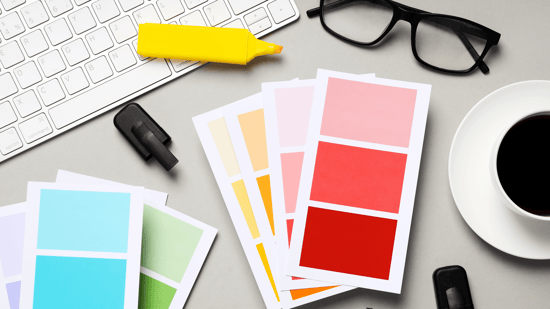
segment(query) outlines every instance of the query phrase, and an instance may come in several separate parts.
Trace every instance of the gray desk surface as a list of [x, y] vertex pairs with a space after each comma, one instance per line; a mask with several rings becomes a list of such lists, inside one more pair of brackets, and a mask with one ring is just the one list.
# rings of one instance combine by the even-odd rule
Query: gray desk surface
[[402, 0], [406, 4], [430, 11], [455, 15], [476, 21], [502, 34], [501, 42], [485, 60], [492, 72], [485, 77], [479, 70], [468, 76], [453, 76], [436, 73], [421, 67], [412, 54], [410, 44], [410, 26], [402, 21], [378, 47], [370, 49], [360, 48], [341, 42], [324, 31], [318, 19], [309, 19], [304, 12], [319, 4], [319, 0], [297, 0], [301, 16], [298, 21], [268, 36], [263, 39], [285, 46], [281, 56], [258, 59], [245, 67], [228, 65], [210, 64], [136, 99], [173, 137], [171, 149], [181, 162], [168, 174], [155, 160], [145, 163], [115, 129], [111, 122], [118, 108], [0, 165], [0, 206], [25, 201], [27, 181], [54, 181], [58, 168], [170, 193], [168, 206], [220, 229], [219, 233], [185, 308], [265, 308], [262, 299], [192, 123], [192, 117], [259, 92], [262, 82], [314, 78], [318, 68], [354, 73], [375, 73], [379, 77], [432, 84], [432, 93], [402, 293], [398, 295], [366, 290], [356, 290], [308, 305], [302, 308], [376, 309], [417, 308], [436, 308], [431, 276], [435, 268], [458, 263], [467, 269], [476, 308], [547, 308], [550, 301], [550, 262], [526, 260], [510, 256], [495, 249], [479, 238], [467, 225], [457, 210], [450, 191], [447, 170], [449, 151], [454, 134], [464, 116], [483, 97], [502, 86], [523, 80], [550, 79], [550, 5], [544, 0], [507, 1], [487, 0]]

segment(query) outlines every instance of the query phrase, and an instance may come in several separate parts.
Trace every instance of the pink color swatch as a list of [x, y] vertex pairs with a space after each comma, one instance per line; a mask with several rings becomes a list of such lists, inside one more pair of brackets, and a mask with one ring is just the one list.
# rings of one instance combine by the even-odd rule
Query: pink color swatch
[[321, 131], [321, 135], [402, 147], [408, 147], [413, 119], [417, 91], [413, 89], [401, 88], [333, 78], [329, 78], [323, 115]]
[[404, 176], [407, 158], [407, 154], [395, 153], [323, 142], [319, 142], [310, 198], [311, 200], [347, 206], [393, 213], [399, 213]]
[[279, 142], [281, 147], [298, 146], [302, 146], [306, 144], [306, 140], [311, 109], [313, 100], [314, 86], [309, 86], [305, 87], [285, 88], [275, 89], [275, 95], [277, 115], [277, 119], [279, 131]]
[[285, 202], [285, 207], [286, 213], [294, 213], [296, 208], [297, 200], [298, 193], [303, 161], [304, 156], [304, 152], [298, 152], [294, 153], [285, 153], [281, 154], [281, 163], [283, 182], [283, 186]]

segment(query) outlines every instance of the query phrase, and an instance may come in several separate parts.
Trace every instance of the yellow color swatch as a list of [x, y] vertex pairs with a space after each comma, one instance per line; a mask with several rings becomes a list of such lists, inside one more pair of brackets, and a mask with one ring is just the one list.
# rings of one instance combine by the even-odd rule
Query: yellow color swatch
[[327, 290], [338, 286], [328, 286], [330, 287], [326, 287], [310, 288], [304, 289], [290, 290], [290, 293], [293, 300], [299, 299], [308, 296]]
[[238, 115], [240, 125], [245, 141], [248, 152], [254, 171], [257, 171], [265, 169], [269, 167], [268, 161], [267, 148], [264, 114], [264, 110], [260, 109], [254, 111]]
[[261, 243], [257, 245], [256, 246], [259, 253], [264, 267], [268, 276], [273, 289], [275, 294], [278, 301], [280, 301], [276, 286], [275, 285], [274, 279], [269, 265], [264, 247], [262, 243]]
[[270, 178], [269, 174], [264, 176], [257, 178], [257, 181], [260, 191], [264, 205], [268, 218], [273, 234], [275, 235], [273, 210], [271, 192], [270, 182]]
[[244, 181], [241, 179], [231, 184], [235, 193], [244, 216], [251, 233], [253, 239], [260, 237], [259, 232], [251, 206], [247, 192], [245, 186]]
[[219, 153], [229, 178], [235, 175], [240, 174], [240, 171], [237, 159], [234, 150], [226, 124], [225, 120], [223, 117], [208, 123], [209, 128]]

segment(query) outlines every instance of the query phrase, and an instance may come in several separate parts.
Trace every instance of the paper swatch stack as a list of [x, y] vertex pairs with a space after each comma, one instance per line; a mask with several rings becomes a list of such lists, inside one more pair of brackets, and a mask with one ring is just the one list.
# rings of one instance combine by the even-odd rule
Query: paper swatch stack
[[59, 171], [56, 183], [28, 183], [26, 203], [0, 207], [0, 308], [18, 309], [45, 308], [100, 308], [181, 309], [185, 303], [216, 235], [216, 229], [165, 206], [168, 194], [63, 171]]
[[400, 294], [431, 88], [427, 85], [376, 78], [373, 74], [361, 76], [319, 69], [316, 80], [299, 80], [261, 84], [263, 92], [193, 118], [199, 136], [267, 308], [292, 308], [359, 287]]

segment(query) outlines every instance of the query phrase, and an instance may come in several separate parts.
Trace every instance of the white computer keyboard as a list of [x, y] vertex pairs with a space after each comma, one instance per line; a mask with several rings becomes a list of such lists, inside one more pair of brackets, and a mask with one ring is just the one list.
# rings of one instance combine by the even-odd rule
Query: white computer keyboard
[[133, 98], [199, 67], [200, 63], [188, 61], [143, 58], [136, 53], [138, 23], [165, 23], [240, 28], [247, 28], [258, 38], [298, 19], [299, 13], [293, 0], [160, 0], [156, 1], [134, 0], [46, 0], [27, 2], [23, 0], [0, 0], [2, 7], [0, 11], [0, 163]]

